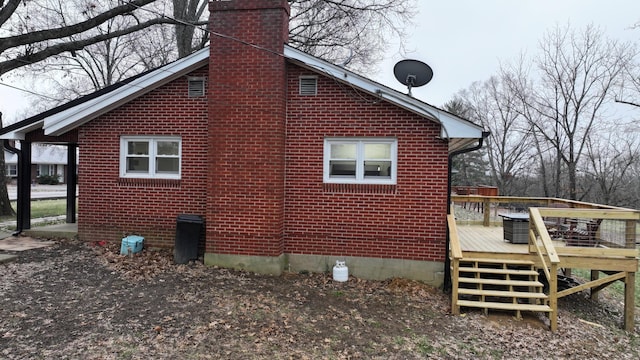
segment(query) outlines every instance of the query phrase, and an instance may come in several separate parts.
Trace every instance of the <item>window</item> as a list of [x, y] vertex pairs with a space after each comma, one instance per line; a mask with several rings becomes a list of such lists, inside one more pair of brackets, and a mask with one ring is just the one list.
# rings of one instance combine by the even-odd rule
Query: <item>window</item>
[[397, 140], [385, 138], [380, 139], [372, 138], [364, 139], [326, 139], [324, 149], [324, 165], [323, 174], [324, 182], [337, 183], [391, 184], [396, 184]]
[[17, 177], [17, 164], [6, 164], [6, 172], [7, 176], [13, 177]]
[[129, 136], [121, 138], [120, 177], [141, 178], [150, 178], [179, 179], [181, 174], [181, 139], [177, 137], [148, 137]]
[[37, 166], [36, 171], [36, 175], [38, 176], [42, 176], [55, 175], [55, 165], [53, 165], [41, 164]]

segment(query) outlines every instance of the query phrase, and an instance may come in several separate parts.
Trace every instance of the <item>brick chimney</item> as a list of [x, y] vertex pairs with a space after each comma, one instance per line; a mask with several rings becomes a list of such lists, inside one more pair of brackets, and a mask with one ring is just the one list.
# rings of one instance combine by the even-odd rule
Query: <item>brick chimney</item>
[[289, 7], [286, 0], [230, 0], [210, 2], [210, 28], [211, 32], [208, 88], [209, 92], [209, 161], [207, 191], [207, 236], [205, 261], [209, 264], [241, 268], [264, 273], [280, 273], [283, 264], [285, 136], [286, 104], [286, 71], [283, 50], [288, 38]]

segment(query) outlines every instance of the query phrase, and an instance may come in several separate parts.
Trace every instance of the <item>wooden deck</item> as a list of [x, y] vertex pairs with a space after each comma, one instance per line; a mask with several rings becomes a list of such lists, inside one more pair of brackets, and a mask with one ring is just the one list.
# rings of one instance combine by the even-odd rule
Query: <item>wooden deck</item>
[[[588, 289], [592, 297], [597, 296], [597, 292], [614, 282], [621, 281], [625, 284], [623, 327], [628, 331], [633, 331], [635, 316], [635, 276], [638, 269], [637, 224], [640, 219], [640, 212], [636, 210], [615, 208], [600, 208], [586, 204], [571, 203], [585, 206], [581, 208], [548, 207], [544, 208], [529, 207], [529, 225], [526, 229], [509, 225], [506, 234], [502, 226], [489, 226], [490, 222], [486, 211], [481, 225], [463, 225], [464, 221], [459, 224], [453, 211], [447, 218], [449, 228], [452, 290], [452, 313], [458, 314], [461, 306], [487, 309], [507, 309], [517, 311], [530, 311], [523, 304], [538, 305], [549, 315], [551, 331], [556, 331], [558, 323], [558, 299]], [[568, 275], [573, 268], [591, 270], [591, 280], [568, 289], [558, 289], [558, 275], [563, 272]], [[564, 240], [553, 239], [544, 219], [562, 219], [564, 226], [552, 224], [555, 235], [564, 236]], [[504, 237], [515, 238], [516, 233], [525, 244], [516, 244], [506, 241]], [[491, 199], [484, 198], [484, 209], [492, 208]], [[544, 294], [540, 289], [539, 278], [546, 279]], [[495, 199], [499, 202], [515, 199], [505, 198]], [[529, 275], [523, 278], [523, 271]], [[536, 299], [533, 303], [529, 299]]]
[[[515, 254], [529, 254], [528, 248], [528, 244], [514, 244], [503, 239], [503, 227], [486, 227], [479, 225], [459, 225], [457, 228], [460, 241], [461, 249], [464, 252], [502, 253]], [[557, 248], [566, 246], [564, 241], [553, 241], [553, 245]]]

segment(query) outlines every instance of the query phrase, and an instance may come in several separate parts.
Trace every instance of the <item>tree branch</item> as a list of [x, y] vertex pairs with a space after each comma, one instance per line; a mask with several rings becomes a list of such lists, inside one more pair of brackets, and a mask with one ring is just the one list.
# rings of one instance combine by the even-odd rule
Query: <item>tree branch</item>
[[635, 103], [622, 100], [616, 99], [615, 100], [616, 103], [620, 103], [633, 106], [636, 107], [640, 107], [640, 104]]
[[[110, 19], [133, 11], [157, 0], [133, 0], [123, 5], [116, 7], [87, 20], [76, 24], [53, 29], [42, 30], [5, 38], [0, 42], [0, 54], [8, 49], [24, 45], [32, 44], [48, 40], [64, 38], [73, 35], [78, 34], [91, 29], [105, 22]], [[11, 16], [12, 12], [7, 16]]]
[[82, 49], [87, 46], [106, 40], [114, 38], [138, 31], [153, 25], [170, 23], [175, 25], [176, 21], [166, 18], [157, 18], [136, 25], [123, 30], [105, 34], [102, 34], [86, 39], [64, 43], [48, 47], [41, 51], [31, 54], [26, 55], [10, 60], [0, 62], [0, 75], [7, 72], [26, 65], [35, 63], [67, 51], [77, 51]]
[[23, 0], [9, 0], [9, 1], [6, 6], [2, 6], [2, 3], [0, 3], [0, 26], [2, 26], [11, 16], [15, 11], [21, 2]]

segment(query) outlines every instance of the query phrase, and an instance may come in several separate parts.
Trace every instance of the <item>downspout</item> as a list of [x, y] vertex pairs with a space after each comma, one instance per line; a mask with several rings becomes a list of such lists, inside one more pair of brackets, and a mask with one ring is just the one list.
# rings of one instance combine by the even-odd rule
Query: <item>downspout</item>
[[[453, 157], [461, 154], [479, 150], [482, 146], [485, 138], [489, 136], [490, 132], [482, 131], [482, 137], [478, 140], [478, 144], [475, 146], [454, 151], [448, 156], [448, 179], [447, 186], [448, 184], [447, 199], [447, 215], [451, 214], [451, 192], [452, 186], [451, 182], [452, 178], [452, 173]], [[446, 230], [445, 262], [443, 290], [447, 291], [451, 290], [451, 262], [449, 254], [450, 248], [450, 239], [449, 228], [447, 225]]]
[[[19, 197], [21, 193], [20, 191], [21, 183], [21, 179], [22, 175], [20, 169], [20, 164], [22, 160], [22, 153], [20, 149], [18, 149], [11, 145], [9, 140], [5, 139], [3, 143], [3, 148], [12, 153], [17, 155], [18, 161], [17, 167], [18, 171], [17, 188], [17, 194]], [[23, 231], [22, 223], [23, 211], [20, 199], [17, 199], [16, 220], [16, 231], [11, 235], [15, 236], [19, 235]]]

